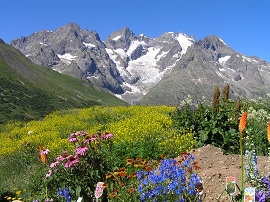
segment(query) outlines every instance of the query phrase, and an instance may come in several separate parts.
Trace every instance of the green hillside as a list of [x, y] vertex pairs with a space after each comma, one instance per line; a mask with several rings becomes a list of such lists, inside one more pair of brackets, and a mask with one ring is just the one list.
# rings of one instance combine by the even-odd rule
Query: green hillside
[[53, 111], [64, 109], [88, 107], [94, 105], [128, 105], [127, 103], [104, 91], [94, 88], [88, 81], [75, 78], [54, 71], [48, 68], [39, 66], [34, 64], [24, 56], [21, 52], [6, 44], [0, 42], [0, 120], [0, 124], [3, 124], [11, 120], [27, 121], [44, 117], [47, 114]]

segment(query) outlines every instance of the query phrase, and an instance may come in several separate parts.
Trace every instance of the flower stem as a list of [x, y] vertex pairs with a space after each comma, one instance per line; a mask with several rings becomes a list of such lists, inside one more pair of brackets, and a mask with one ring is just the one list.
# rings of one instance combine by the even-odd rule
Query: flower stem
[[243, 194], [244, 188], [244, 167], [243, 152], [243, 131], [240, 131], [240, 148], [241, 164], [241, 191], [240, 189], [241, 193], [242, 194]]

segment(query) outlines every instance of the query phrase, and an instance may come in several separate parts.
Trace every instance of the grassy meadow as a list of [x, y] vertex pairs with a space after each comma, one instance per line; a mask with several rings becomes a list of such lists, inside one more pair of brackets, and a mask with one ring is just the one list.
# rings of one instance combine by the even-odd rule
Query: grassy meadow
[[[87, 157], [90, 162], [100, 161], [102, 172], [92, 173], [88, 179], [106, 180], [109, 172], [117, 168], [122, 168], [128, 166], [127, 159], [145, 159], [145, 163], [164, 158], [174, 158], [194, 148], [208, 144], [212, 144], [220, 148], [226, 153], [239, 153], [239, 136], [238, 127], [239, 119], [244, 110], [248, 112], [248, 120], [244, 138], [244, 148], [248, 149], [251, 145], [258, 155], [268, 155], [268, 143], [266, 133], [267, 125], [270, 115], [269, 100], [260, 98], [255, 100], [233, 102], [223, 97], [217, 99], [210, 105], [203, 102], [193, 104], [192, 99], [188, 99], [176, 106], [93, 106], [88, 108], [64, 110], [51, 113], [41, 120], [24, 123], [15, 121], [3, 126], [0, 135], [1, 139], [0, 146], [0, 200], [4, 201], [9, 196], [20, 198], [26, 201], [38, 200], [43, 201], [48, 198], [54, 198], [54, 202], [63, 200], [56, 197], [59, 184], [63, 185], [65, 177], [60, 181], [56, 179], [48, 180], [45, 176], [50, 166], [63, 151], [72, 153], [75, 143], [71, 145], [70, 136], [75, 131], [84, 131], [89, 134], [106, 133], [115, 135], [110, 141], [92, 145], [93, 156]], [[85, 189], [85, 193], [94, 193], [93, 188], [97, 181], [91, 182], [91, 189], [82, 187], [79, 177], [76, 187], [71, 194], [77, 198], [81, 189]], [[46, 163], [42, 163], [40, 157], [40, 146], [49, 150]], [[137, 201], [133, 198], [132, 200], [121, 192], [123, 186], [118, 189], [118, 196], [127, 197], [124, 201]], [[109, 189], [113, 190], [116, 180], [111, 184], [107, 184], [107, 195], [111, 196]], [[113, 196], [109, 201], [122, 201]], [[133, 171], [138, 171], [143, 168], [134, 166]], [[128, 186], [139, 184], [135, 181], [131, 181]], [[132, 193], [130, 189], [134, 187], [129, 187], [129, 195]], [[72, 182], [67, 180], [71, 187]]]

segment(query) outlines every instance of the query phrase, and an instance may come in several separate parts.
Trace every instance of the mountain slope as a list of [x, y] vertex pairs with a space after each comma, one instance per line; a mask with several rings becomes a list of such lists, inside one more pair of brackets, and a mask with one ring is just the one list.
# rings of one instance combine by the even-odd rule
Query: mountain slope
[[128, 104], [101, 90], [95, 89], [89, 82], [56, 72], [47, 68], [34, 64], [16, 49], [0, 40], [0, 110], [0, 123], [5, 123], [9, 120], [17, 119], [20, 120], [27, 120], [38, 119], [55, 110], [73, 108], [78, 108], [87, 107], [93, 105], [125, 105]]
[[183, 57], [175, 66], [170, 73], [163, 77], [163, 79], [155, 86], [149, 92], [141, 101], [141, 103], [148, 104], [163, 104], [174, 105], [178, 103], [189, 95], [192, 95], [193, 99], [201, 100], [204, 95], [207, 101], [211, 101], [214, 88], [217, 84], [221, 89], [228, 83], [231, 89], [230, 94], [230, 98], [255, 98], [259, 96], [265, 97], [270, 91], [270, 64], [258, 58], [252, 58], [241, 55], [229, 47], [219, 38], [213, 35], [196, 42], [193, 46], [191, 46]]

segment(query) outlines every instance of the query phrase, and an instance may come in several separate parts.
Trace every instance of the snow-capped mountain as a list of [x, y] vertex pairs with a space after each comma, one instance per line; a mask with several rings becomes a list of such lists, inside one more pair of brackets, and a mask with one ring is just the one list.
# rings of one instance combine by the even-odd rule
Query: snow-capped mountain
[[186, 52], [188, 47], [192, 45], [195, 41], [194, 39], [183, 34], [166, 33], [156, 39], [152, 39], [142, 34], [137, 37], [127, 28], [122, 29], [111, 34], [105, 42], [106, 50], [110, 57], [115, 63], [118, 70], [123, 80], [122, 86], [126, 89], [124, 94], [117, 95], [125, 100], [132, 101], [136, 100], [138, 101], [154, 86], [162, 79], [164, 75], [168, 74], [175, 65], [177, 61], [179, 61], [182, 56]]
[[150, 38], [142, 34], [136, 36], [129, 28], [124, 28], [113, 33], [104, 41], [101, 41], [97, 32], [93, 31], [83, 30], [77, 25], [72, 23], [53, 31], [41, 31], [33, 34], [27, 37], [22, 37], [11, 42], [11, 45], [17, 48], [31, 60], [36, 63], [46, 66], [60, 72], [84, 79], [88, 79], [96, 86], [106, 89], [112, 93], [130, 103], [175, 104], [188, 95], [194, 95], [199, 98], [203, 96], [210, 98], [215, 85], [226, 85], [223, 83], [230, 83], [232, 94], [236, 96], [251, 98], [264, 95], [270, 91], [270, 64], [256, 57], [248, 57], [240, 54], [228, 47], [224, 41], [215, 35], [207, 37], [197, 42], [193, 37], [180, 33], [167, 32], [156, 38]]

